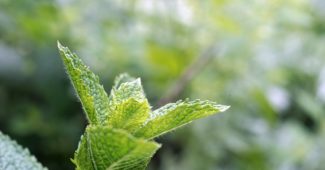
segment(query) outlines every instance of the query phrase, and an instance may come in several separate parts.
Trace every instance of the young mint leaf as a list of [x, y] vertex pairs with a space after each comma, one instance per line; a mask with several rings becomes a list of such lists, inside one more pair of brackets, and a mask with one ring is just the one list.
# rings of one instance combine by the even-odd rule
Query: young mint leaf
[[109, 111], [109, 101], [106, 93], [102, 85], [100, 85], [98, 76], [91, 72], [87, 66], [85, 66], [78, 56], [70, 51], [67, 47], [63, 47], [58, 41], [58, 47], [65, 66], [68, 74], [75, 89], [78, 95], [88, 119], [91, 124], [96, 124], [103, 123], [107, 116]]
[[23, 148], [14, 141], [12, 141], [9, 137], [5, 135], [0, 132], [0, 169], [3, 170], [22, 170], [26, 169], [27, 170], [41, 170], [46, 169], [39, 163], [37, 161], [34, 156], [31, 156], [28, 150]]
[[135, 136], [142, 137], [147, 139], [151, 139], [158, 136], [168, 132], [188, 123], [196, 119], [202, 118], [211, 115], [227, 110], [230, 106], [220, 105], [214, 102], [197, 100], [191, 101], [185, 100], [187, 101], [179, 101], [175, 103], [171, 103], [164, 106], [154, 111], [151, 115], [149, 119], [144, 126], [135, 133]]
[[144, 169], [152, 156], [160, 146], [160, 145], [154, 142], [150, 142], [145, 140], [136, 138], [129, 134], [127, 131], [114, 129], [108, 126], [88, 126], [86, 130], [85, 134], [82, 138], [77, 151], [75, 154], [75, 158], [73, 162], [77, 165], [77, 169], [84, 170], [88, 169], [101, 170], [111, 169], [114, 170], [123, 170]]
[[114, 127], [115, 128], [128, 130], [127, 131], [132, 134], [135, 131], [140, 128], [147, 119], [149, 117], [150, 109], [148, 102], [146, 100], [142, 101], [139, 101], [133, 98], [130, 98], [118, 104], [113, 107], [114, 109], [112, 110], [110, 119], [107, 121], [107, 125]]
[[135, 78], [127, 74], [128, 73], [124, 73], [122, 74], [121, 74], [115, 78], [114, 83], [113, 89], [118, 89], [121, 84], [127, 82], [134, 81], [135, 79]]
[[[123, 80], [117, 80], [115, 81], [116, 83], [111, 91], [111, 98], [112, 102], [117, 103], [119, 103], [130, 98], [133, 98], [139, 101], [142, 101], [147, 100], [144, 93], [141, 82], [140, 78], [136, 78], [138, 79], [129, 79], [132, 81], [120, 82]], [[124, 79], [123, 79], [124, 81], [126, 80]]]
[[106, 122], [106, 124], [111, 126], [115, 128], [123, 129], [127, 130], [131, 134], [142, 126], [149, 116], [151, 111], [150, 106], [146, 98], [139, 78], [137, 79], [131, 77], [125, 74], [119, 76], [115, 81], [115, 85], [111, 91], [110, 100], [110, 113]]

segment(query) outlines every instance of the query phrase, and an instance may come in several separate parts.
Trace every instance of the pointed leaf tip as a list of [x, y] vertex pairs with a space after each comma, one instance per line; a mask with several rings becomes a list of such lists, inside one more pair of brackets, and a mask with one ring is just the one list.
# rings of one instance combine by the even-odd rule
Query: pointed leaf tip
[[68, 48], [63, 46], [58, 42], [58, 47], [60, 51], [61, 57], [66, 68], [67, 72], [74, 87], [85, 111], [88, 119], [90, 123], [94, 123], [95, 124], [99, 123], [103, 123], [108, 115], [109, 111], [109, 102], [108, 97], [102, 85], [100, 84], [98, 76], [93, 73], [83, 62], [77, 55], [71, 52]]
[[217, 105], [216, 107], [218, 108], [220, 112], [223, 112], [227, 110], [232, 106], [228, 105]]
[[156, 137], [173, 130], [186, 124], [194, 120], [209, 116], [227, 110], [230, 106], [221, 105], [214, 103], [216, 102], [197, 100], [192, 101], [186, 100], [184, 101], [178, 101], [175, 103], [170, 103], [156, 110], [151, 114], [149, 119], [146, 123], [142, 128], [135, 132], [135, 136], [144, 138], [149, 139]]
[[57, 40], [57, 47], [60, 48], [62, 47], [61, 42], [60, 44], [59, 40]]
[[114, 83], [113, 89], [117, 89], [121, 84], [126, 82], [133, 81], [135, 78], [126, 73], [123, 73], [119, 75], [115, 78]]
[[60, 52], [67, 52], [67, 47], [63, 46], [60, 42], [61, 41], [57, 40], [57, 46]]

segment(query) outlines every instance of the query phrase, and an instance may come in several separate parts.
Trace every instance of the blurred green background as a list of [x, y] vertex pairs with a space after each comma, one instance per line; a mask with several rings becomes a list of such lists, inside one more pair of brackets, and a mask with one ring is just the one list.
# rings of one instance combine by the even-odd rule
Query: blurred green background
[[154, 108], [165, 102], [171, 102], [188, 97], [192, 99], [208, 99], [233, 106], [227, 112], [197, 121], [192, 124], [158, 139], [163, 145], [150, 164], [150, 169], [168, 170], [322, 170], [325, 166], [325, 115], [324, 110], [325, 96], [325, 3], [321, 0], [247, 0], [207, 0], [203, 1], [187, 0], [134, 0], [130, 1], [116, 0], [95, 1], [79, 0], [0, 0], [0, 130], [7, 134], [29, 149], [43, 164], [51, 169], [73, 169], [74, 165], [70, 162], [86, 123], [85, 117], [65, 72], [56, 47], [57, 40], [79, 54], [95, 73], [99, 75], [107, 91], [109, 91], [114, 77], [120, 73], [127, 72], [142, 79], [147, 96]]

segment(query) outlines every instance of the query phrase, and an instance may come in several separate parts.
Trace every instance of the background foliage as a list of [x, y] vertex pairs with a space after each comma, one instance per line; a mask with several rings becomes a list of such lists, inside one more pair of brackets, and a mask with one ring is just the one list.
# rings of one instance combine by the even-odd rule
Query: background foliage
[[31, 151], [43, 164], [51, 169], [73, 169], [71, 158], [86, 124], [86, 120], [63, 68], [56, 46], [57, 39], [76, 51], [98, 75], [106, 88], [111, 87], [114, 77], [121, 72], [128, 72], [132, 75], [142, 77], [149, 101], [156, 107], [170, 94], [175, 84], [186, 84], [179, 95], [171, 100], [188, 97], [214, 100], [220, 103], [231, 104], [232, 108], [226, 113], [196, 122], [178, 131], [159, 138], [159, 142], [165, 144], [150, 164], [151, 169], [183, 170], [194, 169], [209, 169], [314, 170], [321, 170], [325, 165], [324, 145], [325, 135], [325, 117], [324, 113], [325, 93], [325, 35], [325, 4], [320, 0], [261, 1], [257, 0], [243, 1], [238, 0], [222, 1], [208, 0], [204, 1], [184, 0], [173, 1], [169, 0], [161, 1], [142, 0], [124, 1], [48, 0], [35, 1], [29, 0], [0, 0], [0, 130], [9, 135]]

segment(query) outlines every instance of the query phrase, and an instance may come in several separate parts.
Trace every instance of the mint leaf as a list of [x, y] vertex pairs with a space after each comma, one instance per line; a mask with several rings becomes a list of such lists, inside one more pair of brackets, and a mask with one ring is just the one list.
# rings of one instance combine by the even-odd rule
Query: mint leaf
[[147, 119], [149, 117], [150, 109], [149, 105], [147, 101], [139, 101], [133, 98], [124, 101], [114, 106], [113, 107], [110, 118], [107, 122], [107, 125], [114, 127], [114, 128], [123, 129], [127, 130], [131, 134], [140, 128]]
[[12, 141], [9, 137], [5, 135], [0, 132], [0, 169], [3, 170], [24, 170], [22, 169], [31, 170], [41, 170], [46, 169], [39, 163], [37, 161], [34, 156], [31, 156], [28, 150], [23, 148], [14, 141]]
[[109, 101], [106, 93], [102, 85], [100, 85], [98, 76], [91, 72], [87, 66], [85, 66], [78, 56], [70, 51], [67, 47], [63, 47], [58, 41], [58, 46], [60, 53], [68, 74], [75, 89], [82, 104], [84, 110], [90, 123], [93, 124], [103, 123], [106, 118], [109, 111]]
[[[111, 95], [110, 97], [113, 103], [119, 103], [130, 98], [133, 98], [139, 101], [142, 101], [147, 100], [144, 93], [141, 82], [140, 78], [135, 79], [130, 77], [126, 80], [124, 79], [122, 80], [118, 79], [114, 82], [116, 83], [111, 91]], [[120, 82], [122, 81], [127, 81], [125, 82]]]
[[110, 113], [106, 122], [106, 124], [111, 126], [115, 128], [124, 129], [131, 133], [139, 129], [149, 117], [151, 111], [150, 106], [145, 96], [141, 83], [140, 78], [136, 79], [125, 74], [124, 74], [116, 78], [114, 87], [111, 91], [110, 98]]
[[150, 142], [145, 140], [136, 138], [129, 134], [127, 131], [114, 129], [110, 127], [106, 126], [88, 126], [76, 153], [74, 162], [78, 169], [92, 169], [101, 170], [112, 169], [116, 170], [121, 169], [125, 170], [130, 169], [144, 169], [152, 156], [160, 146], [160, 145], [154, 142]]
[[185, 100], [187, 101], [179, 101], [175, 103], [171, 103], [164, 106], [154, 111], [151, 115], [149, 119], [144, 126], [135, 133], [135, 136], [142, 137], [147, 139], [151, 139], [158, 136], [168, 132], [177, 128], [191, 122], [191, 121], [221, 112], [227, 110], [230, 106], [220, 105], [214, 102], [197, 100], [191, 101]]
[[113, 89], [118, 89], [121, 84], [127, 82], [134, 81], [135, 79], [135, 78], [131, 76], [126, 73], [122, 73], [124, 74], [121, 74], [115, 78], [114, 82]]

